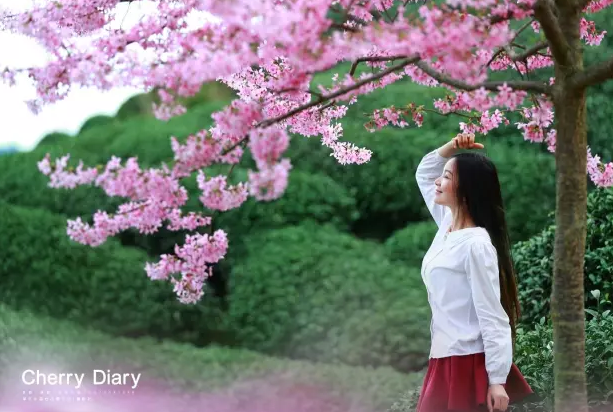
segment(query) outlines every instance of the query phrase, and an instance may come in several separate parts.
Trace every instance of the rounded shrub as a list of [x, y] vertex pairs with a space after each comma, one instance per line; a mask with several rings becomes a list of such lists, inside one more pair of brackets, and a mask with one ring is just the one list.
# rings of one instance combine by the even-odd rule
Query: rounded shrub
[[153, 93], [139, 93], [127, 99], [120, 107], [115, 115], [118, 119], [123, 120], [136, 117], [152, 115], [152, 105], [155, 100], [155, 97]]
[[385, 246], [389, 254], [392, 259], [401, 261], [409, 265], [414, 266], [421, 267], [422, 261], [431, 244], [438, 229], [438, 227], [433, 220], [429, 220], [420, 222], [411, 223], [404, 228], [397, 231], [389, 238], [385, 242]]
[[38, 143], [36, 147], [38, 148], [42, 146], [56, 145], [61, 144], [69, 144], [73, 137], [65, 133], [59, 132], [53, 132], [44, 136]]
[[14, 308], [31, 310], [37, 313], [79, 322], [114, 334], [131, 336], [150, 335], [204, 344], [217, 339], [227, 339], [222, 323], [224, 318], [218, 300], [212, 295], [205, 296], [197, 305], [185, 305], [178, 302], [169, 282], [152, 281], [147, 277], [144, 266], [148, 259], [145, 253], [136, 249], [123, 247], [111, 238], [101, 246], [94, 248], [76, 243], [67, 237], [65, 218], [41, 209], [23, 208], [1, 202], [0, 207], [0, 248], [2, 255], [0, 262], [0, 301]]
[[171, 136], [175, 136], [182, 144], [186, 137], [210, 126], [214, 123], [210, 115], [223, 108], [227, 102], [217, 102], [208, 103], [195, 107], [183, 115], [174, 117], [167, 121], [162, 121], [152, 117], [139, 117], [126, 119], [122, 124], [122, 129], [114, 140], [98, 148], [101, 157], [99, 161], [106, 163], [113, 155], [124, 159], [134, 156], [138, 157], [140, 165], [146, 167], [157, 167], [163, 162], [170, 163], [174, 157], [171, 145]]
[[245, 242], [245, 253], [232, 267], [229, 280], [229, 309], [230, 321], [237, 340], [244, 347], [276, 355], [326, 362], [337, 362], [354, 365], [388, 365], [403, 371], [420, 370], [427, 361], [429, 346], [429, 309], [419, 270], [390, 262], [381, 246], [337, 231], [332, 227], [306, 223], [302, 225], [262, 232], [249, 237]]
[[[550, 225], [538, 234], [525, 241], [519, 242], [513, 246], [513, 258], [518, 278], [519, 295], [523, 314], [522, 321], [528, 323], [536, 323], [543, 317], [548, 317], [550, 310], [550, 297], [552, 288], [553, 266], [553, 253], [555, 234], [555, 225]], [[584, 286], [586, 293], [586, 308], [593, 308], [597, 304], [590, 298], [592, 290], [599, 290], [603, 299], [608, 300], [613, 294], [613, 236], [613, 202], [613, 189], [595, 189], [588, 197], [587, 233], [584, 265], [585, 279]]]
[[94, 127], [102, 127], [117, 121], [113, 116], [103, 115], [97, 115], [89, 118], [83, 123], [78, 133], [82, 133], [87, 130]]

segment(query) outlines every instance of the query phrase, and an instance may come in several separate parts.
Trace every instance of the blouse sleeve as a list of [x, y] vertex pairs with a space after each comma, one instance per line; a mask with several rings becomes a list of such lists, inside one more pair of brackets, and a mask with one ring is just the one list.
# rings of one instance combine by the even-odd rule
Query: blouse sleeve
[[484, 343], [486, 368], [490, 384], [505, 384], [512, 365], [513, 350], [512, 345], [512, 337], [509, 319], [502, 305], [500, 298], [501, 294], [500, 289], [499, 273], [496, 249], [491, 243], [481, 242], [475, 242], [471, 247], [466, 262], [466, 270], [471, 288], [474, 305], [477, 315]]
[[415, 177], [420, 191], [428, 209], [433, 217], [438, 227], [440, 227], [446, 212], [446, 207], [438, 204], [434, 203], [435, 191], [434, 181], [442, 175], [446, 163], [449, 159], [442, 157], [437, 150], [433, 150], [424, 156], [420, 162], [417, 168]]

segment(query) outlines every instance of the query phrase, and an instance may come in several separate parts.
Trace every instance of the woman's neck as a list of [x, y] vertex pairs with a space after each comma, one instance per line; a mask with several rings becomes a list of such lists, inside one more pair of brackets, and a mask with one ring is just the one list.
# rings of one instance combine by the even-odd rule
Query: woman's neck
[[450, 227], [450, 231], [460, 230], [462, 229], [475, 227], [476, 226], [474, 222], [470, 216], [466, 214], [460, 213], [454, 210], [453, 213], [453, 218], [452, 223]]

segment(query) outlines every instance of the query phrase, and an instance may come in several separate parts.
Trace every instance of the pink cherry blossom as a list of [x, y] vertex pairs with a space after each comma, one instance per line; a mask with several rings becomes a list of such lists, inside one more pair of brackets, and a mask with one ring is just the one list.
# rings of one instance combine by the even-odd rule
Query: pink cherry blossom
[[[66, 155], [54, 160], [47, 156], [38, 163], [39, 171], [49, 177], [49, 187], [68, 189], [87, 184], [126, 200], [115, 212], [97, 211], [89, 223], [77, 218], [68, 222], [67, 235], [81, 243], [97, 247], [110, 237], [132, 227], [147, 235], [163, 228], [192, 231], [213, 223], [209, 212], [224, 212], [241, 206], [250, 196], [261, 202], [280, 198], [286, 189], [292, 166], [285, 154], [291, 138], [317, 138], [340, 165], [367, 163], [373, 154], [368, 147], [357, 147], [345, 133], [340, 121], [364, 95], [409, 81], [428, 87], [446, 88], [446, 96], [434, 99], [433, 108], [413, 103], [415, 96], [406, 96], [406, 102], [392, 102], [371, 112], [365, 126], [370, 132], [386, 127], [418, 127], [440, 115], [459, 115], [458, 133], [484, 134], [509, 124], [517, 112], [523, 117], [515, 126], [526, 141], [546, 145], [549, 152], [555, 152], [557, 136], [553, 121], [555, 115], [548, 91], [556, 85], [555, 78], [526, 81], [492, 81], [490, 74], [539, 79], [539, 70], [553, 66], [552, 44], [517, 45], [521, 29], [541, 33], [543, 28], [534, 17], [535, 0], [454, 0], [416, 5], [416, 13], [406, 13], [407, 2], [399, 0], [231, 0], [181, 0], [157, 2], [153, 10], [131, 27], [110, 28], [119, 0], [57, 0], [39, 3], [27, 11], [13, 15], [0, 7], [0, 27], [35, 38], [51, 54], [50, 62], [40, 67], [0, 67], [0, 80], [10, 85], [30, 81], [37, 95], [26, 103], [34, 113], [65, 98], [74, 87], [93, 87], [103, 90], [125, 85], [158, 92], [152, 113], [163, 121], [186, 112], [180, 98], [196, 95], [205, 83], [219, 81], [236, 91], [236, 98], [227, 106], [212, 115], [213, 125], [181, 140], [168, 136], [174, 159], [156, 168], [142, 168], [136, 158], [121, 159], [113, 156], [105, 165], [88, 166]], [[229, 243], [222, 228], [212, 236], [188, 235], [183, 246], [145, 268], [152, 279], [170, 280], [181, 302], [198, 302], [213, 263], [224, 257]], [[607, 32], [595, 26], [588, 16], [612, 5], [612, 0], [592, 0], [586, 4], [579, 29], [581, 40], [592, 47], [601, 43]], [[216, 165], [236, 166], [248, 151], [255, 162], [255, 170], [249, 170], [247, 181], [230, 184], [227, 176], [209, 170]], [[598, 186], [613, 186], [612, 163], [605, 164], [588, 150], [586, 174]], [[188, 194], [181, 180], [196, 174], [203, 212], [183, 213]], [[336, 72], [319, 84], [314, 79], [345, 62], [351, 63], [351, 70]]]

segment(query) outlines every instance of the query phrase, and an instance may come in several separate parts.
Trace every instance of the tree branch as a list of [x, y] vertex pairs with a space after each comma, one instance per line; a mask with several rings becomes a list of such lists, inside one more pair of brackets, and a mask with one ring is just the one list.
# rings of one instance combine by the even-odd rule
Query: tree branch
[[575, 74], [569, 81], [569, 86], [574, 89], [579, 89], [599, 84], [613, 78], [613, 56], [609, 60], [589, 67], [585, 71]]
[[397, 60], [409, 57], [405, 55], [396, 55], [394, 56], [379, 56], [365, 57], [359, 58], [353, 62], [349, 74], [351, 76], [353, 76], [357, 67], [360, 62], [381, 62]]
[[543, 49], [548, 47], [549, 43], [547, 41], [543, 41], [534, 45], [526, 50], [522, 53], [518, 55], [514, 55], [510, 56], [511, 60], [516, 61], [526, 61], [528, 57], [530, 57], [537, 54]]
[[[303, 111], [341, 96], [351, 91], [358, 89], [367, 84], [380, 79], [392, 73], [397, 70], [401, 69], [408, 65], [416, 62], [419, 60], [419, 56], [407, 57], [402, 61], [374, 75], [368, 77], [357, 82], [352, 85], [327, 95], [321, 97], [306, 104], [300, 106], [282, 115], [272, 118], [264, 120], [255, 125], [254, 127], [267, 127], [271, 125], [282, 121]], [[230, 147], [222, 151], [222, 156], [232, 151], [233, 149], [242, 144], [248, 139], [248, 134]]]
[[550, 94], [550, 89], [545, 83], [537, 81], [525, 81], [521, 80], [515, 81], [492, 81], [486, 82], [476, 85], [472, 85], [459, 80], [453, 79], [439, 72], [432, 68], [424, 62], [417, 62], [416, 66], [440, 83], [448, 85], [466, 91], [472, 91], [481, 88], [491, 91], [498, 91], [500, 86], [506, 84], [514, 90], [521, 90], [545, 94]]
[[569, 54], [570, 52], [570, 48], [563, 33], [558, 20], [554, 14], [553, 7], [550, 0], [537, 0], [534, 7], [534, 13], [535, 17], [540, 24], [547, 39], [552, 52], [552, 54], [557, 63], [563, 66], [567, 66], [570, 65], [571, 61]]
[[352, 85], [322, 97], [318, 99], [298, 107], [282, 115], [269, 119], [263, 121], [257, 124], [256, 127], [266, 127], [284, 120], [300, 112], [332, 99], [339, 97], [351, 91], [358, 89], [363, 86], [374, 81], [378, 80], [395, 71], [401, 69], [410, 64], [417, 62], [420, 58], [417, 56], [413, 56], [405, 59], [399, 63], [388, 68], [374, 75], [368, 77], [357, 82]]

